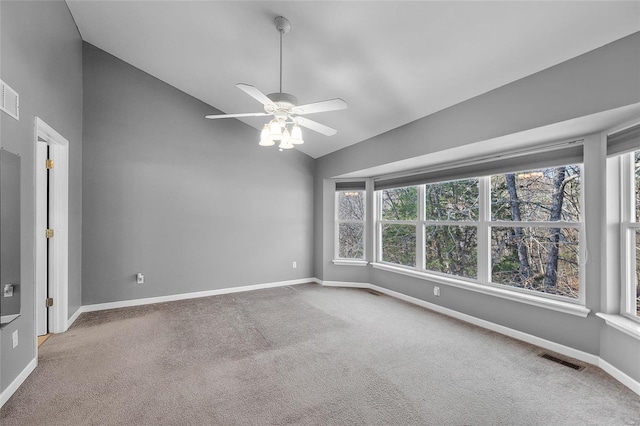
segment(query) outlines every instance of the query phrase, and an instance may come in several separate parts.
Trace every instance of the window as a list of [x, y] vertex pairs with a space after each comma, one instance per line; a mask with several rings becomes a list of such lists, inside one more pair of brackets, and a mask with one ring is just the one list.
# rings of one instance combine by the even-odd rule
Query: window
[[382, 221], [380, 231], [382, 236], [381, 259], [386, 262], [407, 266], [416, 266], [416, 234], [418, 214], [418, 192], [417, 187], [402, 187], [382, 191], [381, 198], [381, 217]]
[[622, 199], [623, 210], [622, 215], [622, 224], [624, 239], [623, 266], [624, 270], [621, 313], [640, 322], [640, 150], [622, 155], [623, 164], [621, 169], [623, 178], [622, 187], [623, 194]]
[[425, 244], [425, 266], [426, 270], [470, 278], [477, 278], [478, 257], [477, 252], [477, 236], [479, 213], [479, 183], [477, 178], [473, 179], [425, 184], [424, 191], [425, 220], [424, 224]]
[[[550, 297], [583, 301], [580, 281], [582, 265], [580, 256], [581, 206], [581, 166], [573, 164], [472, 178], [431, 182], [425, 184], [376, 190], [378, 219], [376, 230], [378, 239], [376, 260], [382, 264], [393, 264], [430, 274], [452, 276], [482, 284], [533, 292]], [[640, 222], [638, 230], [640, 244]]]
[[[364, 260], [365, 256], [365, 198], [364, 183], [348, 183], [353, 189], [336, 190], [336, 248], [335, 259], [347, 259]], [[336, 189], [343, 188], [347, 185], [337, 185]]]
[[490, 230], [491, 248], [491, 282], [575, 299], [579, 298], [580, 198], [581, 166], [572, 165], [491, 176], [491, 226]]

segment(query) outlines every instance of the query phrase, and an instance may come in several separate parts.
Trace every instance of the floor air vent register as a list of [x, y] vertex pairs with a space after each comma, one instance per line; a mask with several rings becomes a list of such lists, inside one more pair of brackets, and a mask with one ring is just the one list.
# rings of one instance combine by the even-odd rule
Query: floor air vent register
[[572, 362], [562, 359], [548, 353], [543, 353], [538, 356], [557, 363], [573, 369], [579, 371], [585, 369], [585, 366], [583, 365], [576, 364]]

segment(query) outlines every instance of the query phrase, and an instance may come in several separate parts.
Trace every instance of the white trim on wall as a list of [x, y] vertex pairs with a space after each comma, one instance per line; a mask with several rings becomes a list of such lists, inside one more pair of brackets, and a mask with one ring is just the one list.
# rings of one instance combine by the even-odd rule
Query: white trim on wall
[[[89, 312], [126, 307], [137, 306], [158, 303], [219, 295], [263, 289], [309, 283], [315, 283], [315, 278], [304, 278], [300, 279], [283, 281], [250, 285], [237, 287], [233, 287], [211, 290], [162, 296], [104, 303], [96, 304], [84, 305], [77, 311], [85, 312]], [[75, 316], [80, 313], [76, 312]]]
[[[47, 143], [50, 148], [50, 156], [54, 163], [54, 172], [50, 177], [50, 188], [54, 195], [49, 200], [50, 204], [49, 209], [50, 228], [54, 229], [55, 235], [52, 240], [49, 270], [49, 287], [50, 295], [54, 300], [54, 304], [49, 310], [49, 332], [60, 333], [67, 330], [68, 318], [68, 265], [69, 261], [68, 250], [68, 230], [69, 144], [68, 140], [37, 116], [35, 119], [34, 150], [39, 138]], [[42, 244], [47, 244], [43, 235], [34, 235], [35, 258], [34, 267], [34, 276], [38, 276], [37, 269], [46, 265], [46, 259], [41, 258], [42, 251], [37, 248]], [[36, 169], [45, 167], [43, 165], [35, 165]], [[36, 313], [34, 309], [34, 323], [36, 323]], [[36, 303], [44, 303], [44, 301], [36, 301]]]
[[35, 369], [37, 366], [37, 356], [29, 362], [29, 363], [23, 370], [0, 395], [0, 407], [2, 407], [11, 397], [27, 378]]

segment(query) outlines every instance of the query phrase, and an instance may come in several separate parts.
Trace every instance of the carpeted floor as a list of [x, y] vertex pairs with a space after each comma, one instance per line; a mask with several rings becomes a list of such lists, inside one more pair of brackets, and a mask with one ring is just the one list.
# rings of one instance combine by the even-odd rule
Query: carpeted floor
[[327, 288], [310, 284], [83, 314], [66, 334], [52, 336], [40, 349], [39, 366], [1, 410], [0, 423], [4, 425], [365, 425], [640, 425], [640, 397], [593, 365], [579, 372], [539, 357], [541, 349], [388, 297], [354, 289]]

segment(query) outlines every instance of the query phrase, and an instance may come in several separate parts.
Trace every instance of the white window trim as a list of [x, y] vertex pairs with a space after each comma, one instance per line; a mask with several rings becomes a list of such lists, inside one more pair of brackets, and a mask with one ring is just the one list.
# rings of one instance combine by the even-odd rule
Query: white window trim
[[484, 294], [556, 311], [582, 317], [587, 317], [591, 310], [578, 303], [567, 300], [558, 300], [547, 297], [553, 295], [531, 294], [531, 291], [517, 288], [502, 288], [506, 286], [488, 285], [447, 275], [442, 275], [418, 271], [413, 268], [385, 263], [372, 262], [371, 266], [376, 269], [383, 270], [425, 280]]
[[[335, 191], [334, 200], [334, 257], [333, 262], [335, 265], [348, 266], [365, 266], [369, 263], [366, 259], [367, 247], [367, 229], [366, 225], [367, 203], [367, 190], [355, 190], [351, 192], [362, 192], [363, 196], [363, 206], [364, 210], [363, 214], [364, 220], [341, 220], [338, 213], [339, 207], [339, 194], [346, 191]], [[340, 224], [344, 223], [351, 224], [362, 224], [363, 228], [363, 258], [343, 258], [339, 256], [339, 232]]]
[[[544, 221], [529, 222], [525, 221], [491, 221], [490, 200], [490, 176], [479, 177], [479, 221], [440, 221], [424, 220], [424, 211], [425, 189], [424, 185], [418, 185], [418, 220], [411, 221], [382, 220], [382, 210], [381, 191], [376, 191], [374, 201], [375, 247], [373, 261], [371, 265], [375, 268], [475, 291], [575, 315], [586, 317], [591, 310], [586, 307], [585, 273], [586, 257], [586, 239], [584, 223], [584, 188], [580, 192], [580, 221], [576, 222], [556, 221], [558, 222]], [[504, 284], [491, 282], [491, 270], [490, 231], [491, 227], [516, 227], [573, 228], [580, 230], [579, 253], [579, 293], [576, 299], [514, 287]], [[425, 225], [437, 225], [476, 226], [478, 243], [477, 252], [478, 260], [477, 279], [455, 276], [425, 269], [424, 238]], [[415, 267], [394, 264], [382, 260], [382, 224], [404, 224], [416, 226], [416, 252]], [[584, 176], [584, 166], [580, 164], [581, 176]]]
[[337, 258], [332, 260], [332, 263], [336, 265], [345, 266], [367, 266], [369, 263], [369, 261], [362, 259], [351, 259], [341, 258]]
[[630, 319], [629, 317], [625, 316], [611, 314], [607, 314], [599, 312], [595, 315], [605, 320], [607, 325], [620, 331], [635, 339], [640, 340], [640, 324], [636, 321]]

